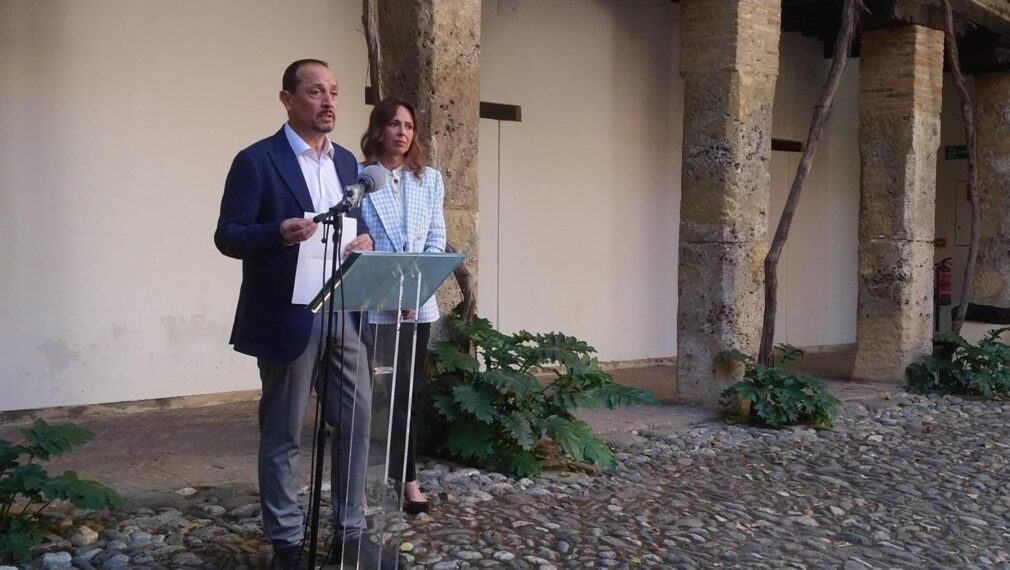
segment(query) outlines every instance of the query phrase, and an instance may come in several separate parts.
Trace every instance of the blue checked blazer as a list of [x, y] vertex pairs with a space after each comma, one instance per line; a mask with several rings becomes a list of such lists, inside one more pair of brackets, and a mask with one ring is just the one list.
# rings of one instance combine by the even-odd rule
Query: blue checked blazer
[[[377, 191], [367, 194], [361, 205], [361, 213], [364, 224], [370, 229], [375, 251], [415, 253], [441, 253], [445, 252], [446, 236], [443, 207], [444, 187], [442, 174], [436, 169], [426, 167], [420, 180], [405, 168], [400, 181], [400, 190], [404, 196], [394, 195], [392, 184], [392, 176], [388, 176], [385, 185]], [[418, 310], [416, 320], [420, 323], [430, 323], [440, 318], [436, 300], [434, 295]], [[370, 312], [369, 319], [371, 323], [396, 323], [396, 312]], [[406, 217], [403, 209], [406, 205]]]

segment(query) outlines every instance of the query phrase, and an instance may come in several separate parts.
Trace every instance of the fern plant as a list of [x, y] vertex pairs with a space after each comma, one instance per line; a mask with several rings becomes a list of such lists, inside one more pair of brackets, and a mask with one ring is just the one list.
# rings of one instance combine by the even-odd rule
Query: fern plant
[[38, 517], [53, 501], [69, 501], [79, 509], [125, 508], [124, 500], [113, 490], [97, 482], [80, 479], [74, 471], [68, 471], [51, 478], [38, 462], [47, 460], [90, 441], [94, 435], [89, 430], [72, 424], [50, 424], [40, 419], [28, 428], [21, 430], [27, 441], [18, 445], [0, 438], [0, 563], [13, 561], [28, 562], [31, 556], [31, 548], [42, 542], [42, 530]]
[[921, 393], [936, 392], [946, 394], [967, 395], [981, 397], [986, 399], [1005, 398], [1010, 394], [1010, 347], [997, 339], [1010, 327], [992, 330], [975, 345], [953, 333], [942, 333], [935, 335], [934, 341], [938, 354], [928, 355], [907, 367], [906, 373], [911, 391]]
[[[764, 366], [738, 350], [727, 350], [719, 354], [717, 360], [724, 364], [736, 362], [744, 366], [744, 378], [725, 389], [721, 394], [721, 404], [728, 410], [748, 410], [742, 419], [774, 428], [807, 422], [819, 428], [832, 428], [837, 415], [839, 401], [828, 393], [825, 383], [816, 377], [786, 371], [778, 366]], [[803, 351], [787, 343], [776, 347], [780, 364], [802, 358]]]
[[[611, 449], [594, 434], [588, 425], [573, 415], [576, 408], [640, 404], [651, 405], [657, 402], [651, 393], [617, 385], [592, 356], [596, 350], [583, 341], [560, 333], [534, 334], [523, 331], [510, 335], [495, 330], [488, 320], [479, 318], [470, 323], [454, 315], [448, 322], [449, 339], [438, 344], [431, 352], [432, 380], [424, 387], [423, 396], [431, 412], [423, 424], [436, 451], [458, 460], [515, 476], [532, 476], [543, 470], [537, 449], [543, 438], [553, 440], [564, 454], [573, 460], [609, 469], [616, 465]], [[543, 371], [550, 379], [542, 385], [533, 371]]]

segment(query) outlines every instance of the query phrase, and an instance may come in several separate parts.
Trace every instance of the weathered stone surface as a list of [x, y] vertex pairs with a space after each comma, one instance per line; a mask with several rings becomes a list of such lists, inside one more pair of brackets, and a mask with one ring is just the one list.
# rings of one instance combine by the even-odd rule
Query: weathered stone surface
[[930, 350], [933, 325], [933, 307], [932, 303], [933, 283], [932, 270], [934, 249], [931, 242], [912, 242], [893, 240], [871, 240], [860, 244], [859, 298], [857, 324], [857, 351], [854, 378], [902, 382], [907, 365]]
[[862, 36], [859, 97], [860, 111], [861, 190], [859, 236], [859, 303], [857, 323], [857, 356], [854, 376], [860, 379], [903, 382], [905, 366], [930, 350], [932, 327], [932, 277], [936, 167], [936, 152], [939, 146], [943, 67], [943, 32], [909, 24], [898, 28], [865, 32]]
[[[479, 216], [475, 210], [446, 208], [444, 213], [447, 232], [447, 240], [460, 251], [466, 252], [469, 260], [471, 255], [475, 256], [473, 262], [476, 263]], [[449, 278], [450, 286], [445, 286], [441, 289], [438, 297], [440, 309], [444, 315], [455, 306], [462, 298], [454, 278]], [[478, 288], [478, 275], [475, 266], [471, 267], [468, 263], [471, 268], [471, 276], [474, 287]]]
[[715, 404], [721, 390], [738, 378], [741, 372], [737, 367], [716, 364], [715, 358], [722, 350], [735, 348], [747, 353], [754, 352], [759, 342], [763, 307], [763, 281], [762, 264], [767, 251], [767, 241], [741, 243], [681, 244], [679, 263], [680, 286], [679, 293], [681, 307], [678, 318], [678, 386], [682, 401]]
[[1007, 182], [1010, 178], [1010, 72], [999, 72], [976, 77], [978, 173], [978, 184], [981, 228], [974, 293], [974, 303], [1010, 307], [1010, 194], [1007, 190]]
[[[480, 4], [479, 0], [406, 0], [378, 4], [385, 82], [388, 96], [396, 96], [412, 102], [420, 113], [418, 140], [428, 153], [430, 164], [443, 172], [446, 191], [445, 206], [450, 243], [467, 255], [466, 264], [473, 278], [476, 293], [478, 226], [478, 168]], [[455, 281], [451, 279], [438, 297], [440, 309], [445, 313], [455, 305], [460, 297]]]
[[942, 95], [943, 32], [917, 26], [900, 27], [863, 33], [859, 91], [861, 172], [860, 235], [861, 240], [879, 238], [910, 240], [932, 240], [934, 236], [936, 155], [940, 140], [940, 115]]
[[772, 108], [778, 71], [781, 10], [780, 0], [684, 0], [681, 9], [681, 71], [685, 81], [685, 99], [679, 271], [678, 346], [678, 387], [681, 400], [714, 405], [722, 388], [738, 376], [739, 370], [717, 366], [713, 359], [722, 350], [733, 347], [752, 354], [758, 347], [762, 306], [763, 257], [766, 251], [770, 181], [769, 174]]
[[[1010, 466], [1010, 449], [1003, 442], [1010, 427], [1010, 402], [913, 395], [895, 390], [885, 399], [844, 402], [833, 430], [815, 430], [803, 425], [781, 430], [712, 422], [649, 431], [615, 448], [616, 469], [592, 474], [555, 472], [517, 481], [496, 473], [434, 461], [419, 463], [418, 481], [433, 503], [431, 512], [414, 518], [395, 511], [373, 516], [389, 550], [399, 549], [411, 568], [628, 568], [847, 568], [1007, 568], [1010, 564], [1006, 519], [1010, 508], [1010, 484], [1003, 475]], [[141, 520], [149, 527], [154, 546], [124, 552], [98, 544], [70, 552], [36, 554], [31, 568], [214, 568], [266, 568], [273, 551], [258, 519], [242, 520], [229, 513], [208, 519], [199, 508], [150, 510], [82, 511], [60, 504], [51, 506], [72, 518], [71, 525], [101, 524], [103, 540], [137, 542]], [[329, 494], [324, 490], [321, 534], [327, 538], [333, 533]], [[513, 492], [478, 504], [466, 499], [504, 485]], [[205, 498], [230, 492], [219, 488], [198, 491]]]
[[681, 241], [696, 242], [719, 241], [753, 241], [766, 239], [770, 179], [769, 171], [772, 109], [778, 70], [780, 4], [778, 0], [749, 1], [745, 2], [729, 1], [691, 0], [682, 4], [682, 33], [681, 72], [685, 80], [685, 94], [681, 215]]

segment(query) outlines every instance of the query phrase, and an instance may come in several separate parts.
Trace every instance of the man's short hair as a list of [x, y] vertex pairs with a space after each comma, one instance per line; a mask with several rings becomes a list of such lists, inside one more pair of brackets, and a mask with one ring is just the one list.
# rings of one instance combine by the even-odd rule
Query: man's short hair
[[293, 62], [285, 69], [282, 78], [282, 89], [289, 93], [294, 93], [299, 83], [298, 70], [304, 65], [314, 64], [329, 68], [328, 62], [316, 59], [301, 59]]

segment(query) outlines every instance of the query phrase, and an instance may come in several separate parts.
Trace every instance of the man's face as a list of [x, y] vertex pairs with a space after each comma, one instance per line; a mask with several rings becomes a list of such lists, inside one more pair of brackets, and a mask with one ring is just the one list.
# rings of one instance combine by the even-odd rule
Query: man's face
[[334, 74], [327, 68], [317, 64], [307, 64], [300, 67], [298, 71], [299, 81], [294, 93], [281, 92], [281, 99], [287, 109], [289, 121], [293, 128], [300, 133], [314, 133], [323, 134], [331, 132], [335, 126], [335, 117], [338, 101], [338, 87]]

